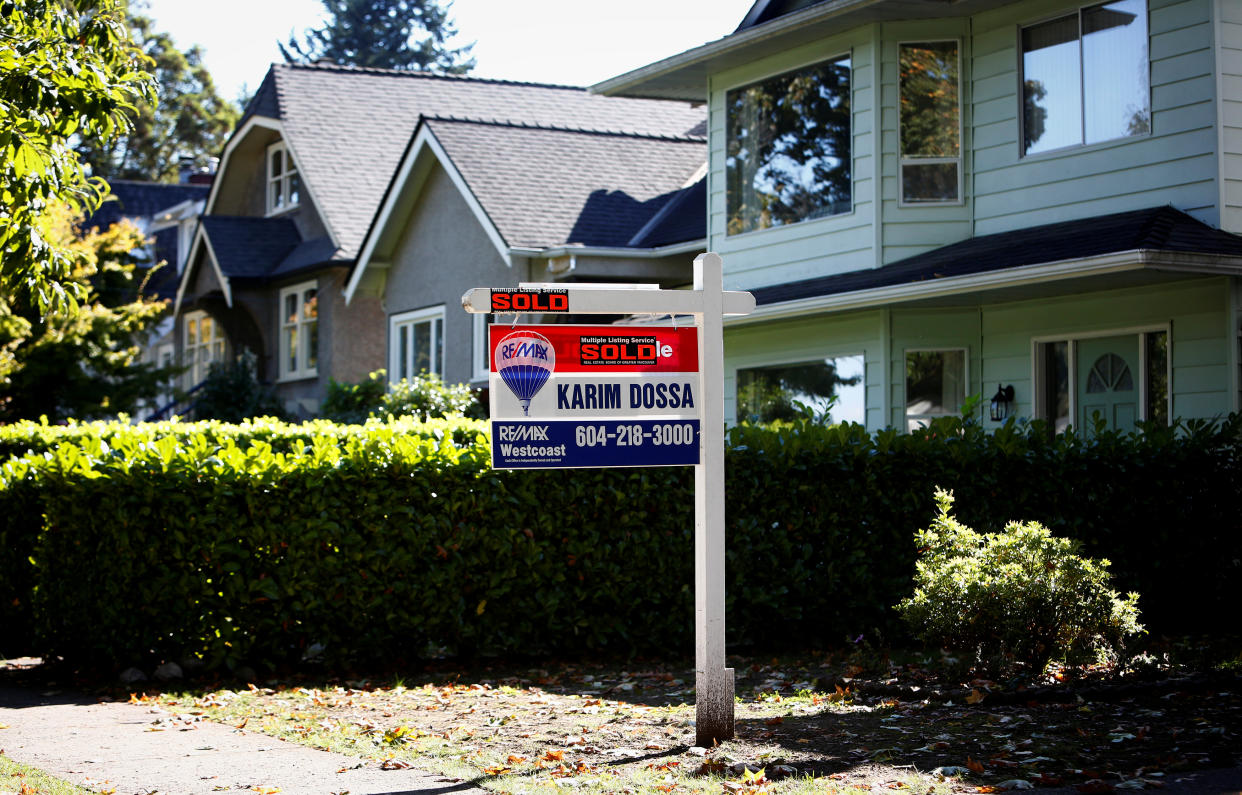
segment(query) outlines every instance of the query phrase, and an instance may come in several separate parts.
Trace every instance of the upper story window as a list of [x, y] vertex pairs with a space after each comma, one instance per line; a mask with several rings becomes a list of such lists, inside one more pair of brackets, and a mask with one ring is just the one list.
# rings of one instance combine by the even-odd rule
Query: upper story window
[[852, 209], [850, 88], [852, 64], [848, 55], [783, 74], [727, 92], [727, 151], [726, 156], [727, 234], [738, 234], [848, 212]]
[[319, 344], [317, 282], [310, 281], [282, 289], [280, 293], [281, 317], [280, 364], [281, 379], [313, 377], [317, 375], [318, 350]]
[[266, 206], [268, 215], [291, 209], [299, 205], [301, 188], [299, 175], [284, 141], [278, 141], [267, 148], [267, 193]]
[[1029, 155], [1076, 145], [1088, 144], [1149, 133], [1151, 124], [1148, 46], [1148, 24], [1145, 0], [1122, 0], [1085, 7], [1078, 12], [1022, 29], [1023, 153]]
[[957, 41], [900, 44], [899, 49], [899, 110], [901, 161], [901, 202], [908, 203], [958, 202], [961, 197], [961, 136], [959, 86], [959, 46]]

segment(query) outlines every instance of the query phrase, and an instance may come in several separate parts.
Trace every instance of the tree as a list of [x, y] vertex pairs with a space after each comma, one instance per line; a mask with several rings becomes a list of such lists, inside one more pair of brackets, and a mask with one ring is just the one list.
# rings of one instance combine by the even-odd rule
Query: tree
[[[292, 34], [286, 44], [277, 43], [286, 61], [307, 63], [323, 60], [342, 65], [460, 74], [468, 73], [476, 63], [469, 55], [474, 44], [454, 49], [444, 46], [457, 31], [448, 16], [448, 6], [442, 7], [439, 0], [321, 0], [330, 18], [322, 28], [313, 28], [304, 32], [302, 43]], [[417, 42], [413, 38], [419, 29], [428, 35]]]
[[76, 214], [95, 210], [108, 190], [105, 180], [87, 175], [71, 142], [74, 135], [106, 138], [126, 130], [135, 102], [152, 97], [153, 80], [143, 67], [145, 57], [132, 41], [124, 21], [124, 0], [0, 0], [0, 291], [30, 300], [40, 312], [72, 309], [86, 286], [72, 276], [78, 263], [74, 250], [59, 244], [48, 234], [50, 206], [62, 201]]
[[69, 418], [95, 419], [133, 411], [140, 401], [154, 398], [178, 369], [157, 367], [139, 361], [139, 343], [166, 308], [166, 302], [143, 296], [138, 279], [149, 270], [136, 268], [146, 241], [136, 227], [126, 219], [103, 231], [79, 232], [76, 219], [63, 202], [50, 206], [46, 223], [51, 245], [68, 251], [76, 264], [69, 277], [81, 297], [77, 311], [44, 315], [35, 304], [21, 296], [0, 295], [0, 421], [35, 419], [43, 415], [53, 422]]
[[117, 178], [169, 182], [178, 181], [180, 157], [189, 156], [197, 168], [207, 166], [209, 158], [219, 153], [240, 116], [237, 106], [218, 95], [212, 77], [204, 64], [202, 50], [197, 45], [183, 52], [177, 49], [168, 33], [155, 31], [152, 19], [131, 12], [128, 19], [131, 35], [149, 58], [144, 67], [157, 84], [157, 96], [138, 101], [129, 117], [131, 127], [127, 132], [107, 138], [96, 135], [83, 137], [77, 149], [96, 175], [109, 179]]

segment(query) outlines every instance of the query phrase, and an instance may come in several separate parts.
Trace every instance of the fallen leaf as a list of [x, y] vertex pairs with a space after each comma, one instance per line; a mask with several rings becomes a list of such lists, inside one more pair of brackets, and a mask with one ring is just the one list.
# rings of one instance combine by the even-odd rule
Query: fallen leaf
[[983, 773], [985, 769], [983, 763], [968, 756], [966, 767], [970, 770], [976, 773]]
[[965, 699], [967, 703], [972, 705], [980, 703], [986, 698], [986, 695], [976, 688], [973, 688], [971, 693]]

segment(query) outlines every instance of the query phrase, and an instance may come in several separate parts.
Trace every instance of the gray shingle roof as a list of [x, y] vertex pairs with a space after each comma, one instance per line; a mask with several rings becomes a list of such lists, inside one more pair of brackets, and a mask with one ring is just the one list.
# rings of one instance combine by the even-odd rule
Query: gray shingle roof
[[[271, 73], [284, 133], [317, 206], [346, 258], [354, 257], [421, 114], [597, 132], [680, 138], [702, 129], [705, 111], [687, 104], [592, 95], [580, 88], [323, 65], [274, 64]], [[511, 244], [545, 238], [546, 228], [531, 228], [516, 219], [506, 218], [503, 226], [516, 232]], [[634, 188], [630, 196], [641, 202], [654, 199], [653, 188], [628, 182], [616, 189]], [[662, 148], [653, 140], [625, 145], [637, 152]], [[549, 151], [546, 146], [530, 140], [528, 152], [538, 157]], [[254, 112], [271, 106], [266, 98], [254, 104]], [[625, 138], [603, 137], [599, 140], [615, 144]], [[579, 143], [584, 155], [597, 149]], [[606, 174], [600, 189], [611, 189]], [[668, 164], [670, 157], [658, 154], [658, 160]], [[527, 132], [529, 139], [547, 134]], [[701, 143], [697, 159], [705, 158]], [[524, 135], [515, 127], [514, 139]]]
[[589, 246], [623, 246], [674, 197], [705, 160], [706, 146], [702, 138], [621, 134], [442, 118], [427, 119], [428, 125], [508, 245], [522, 247], [549, 247], [573, 242]]
[[268, 276], [274, 266], [296, 249], [301, 241], [296, 227], [291, 219], [231, 216], [202, 216], [200, 222], [219, 266], [226, 278], [262, 278]]

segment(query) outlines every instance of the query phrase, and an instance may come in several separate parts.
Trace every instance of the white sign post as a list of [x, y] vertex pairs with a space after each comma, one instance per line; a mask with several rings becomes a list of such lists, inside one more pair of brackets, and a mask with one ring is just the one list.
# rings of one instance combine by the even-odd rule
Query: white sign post
[[698, 329], [699, 397], [701, 408], [700, 456], [695, 467], [695, 616], [696, 638], [696, 745], [706, 747], [734, 736], [734, 671], [725, 667], [725, 510], [724, 493], [723, 316], [748, 314], [755, 309], [755, 298], [748, 292], [723, 291], [722, 257], [710, 251], [694, 259], [694, 290], [636, 289], [632, 286], [578, 285], [563, 283], [539, 288], [511, 289], [474, 288], [462, 297], [463, 308], [472, 313], [541, 313], [691, 315]]

